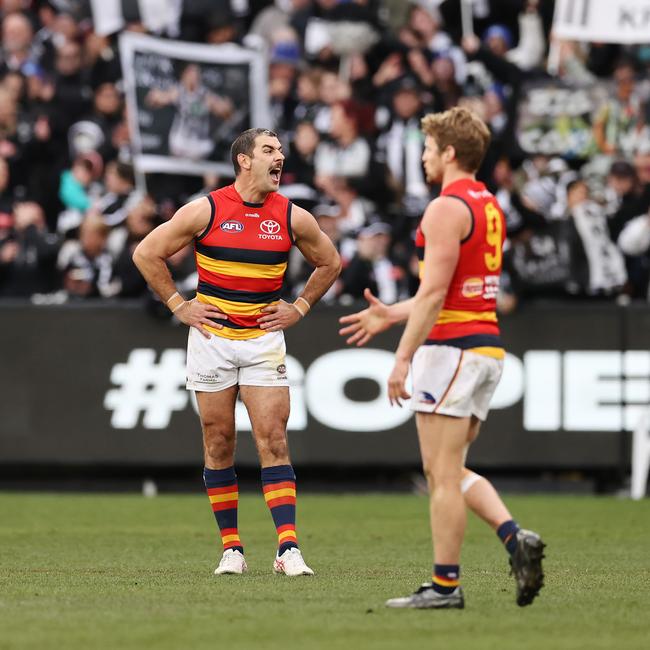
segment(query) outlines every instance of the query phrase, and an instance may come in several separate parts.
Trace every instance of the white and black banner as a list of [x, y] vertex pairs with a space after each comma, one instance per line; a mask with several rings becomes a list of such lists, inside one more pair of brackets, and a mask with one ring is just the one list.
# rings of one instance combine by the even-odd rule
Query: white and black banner
[[99, 35], [110, 35], [121, 30], [129, 23], [141, 23], [150, 32], [159, 34], [164, 32], [171, 36], [177, 35], [184, 0], [90, 0], [94, 31]]
[[605, 123], [606, 138], [623, 155], [631, 157], [637, 152], [650, 151], [650, 130], [646, 124], [641, 102], [637, 100], [637, 115], [622, 111], [614, 98], [614, 91], [610, 84], [600, 82], [581, 87], [564, 84], [560, 82], [548, 82], [527, 84], [517, 108], [516, 134], [519, 145], [527, 154], [560, 155], [568, 159], [586, 159], [598, 153], [594, 135], [594, 125], [599, 119]]
[[628, 44], [650, 42], [650, 0], [556, 0], [553, 28], [554, 36], [560, 39]]
[[[200, 426], [194, 396], [185, 389], [187, 329], [171, 322], [153, 320], [140, 305], [108, 304], [38, 307], [22, 303], [0, 306], [3, 335], [0, 339], [0, 474], [8, 464], [133, 466], [142, 465], [166, 467], [199, 466], [203, 459]], [[472, 468], [612, 468], [619, 464], [622, 436], [628, 437], [650, 405], [650, 308], [645, 304], [625, 308], [602, 302], [577, 304], [532, 302], [500, 321], [507, 352], [503, 375], [491, 404], [491, 412], [467, 458]], [[314, 308], [307, 321], [287, 330], [287, 373], [290, 381], [291, 413], [288, 425], [293, 462], [300, 467], [390, 466], [417, 467], [420, 462], [412, 410], [389, 406], [387, 384], [402, 328], [392, 329], [377, 336], [367, 348], [346, 347], [338, 332], [338, 317], [362, 307], [358, 305], [345, 308]], [[244, 405], [237, 402], [237, 465], [255, 466], [258, 462]], [[29, 341], [29, 356], [26, 362], [25, 341]], [[73, 347], [59, 344], [63, 340], [74, 342]]]
[[233, 175], [229, 146], [237, 135], [250, 127], [271, 127], [267, 85], [267, 64], [264, 54], [232, 44], [213, 46], [167, 40], [126, 32], [120, 35], [120, 52], [125, 84], [130, 128], [136, 168], [140, 173], [156, 172], [198, 175], [210, 172], [225, 175]]

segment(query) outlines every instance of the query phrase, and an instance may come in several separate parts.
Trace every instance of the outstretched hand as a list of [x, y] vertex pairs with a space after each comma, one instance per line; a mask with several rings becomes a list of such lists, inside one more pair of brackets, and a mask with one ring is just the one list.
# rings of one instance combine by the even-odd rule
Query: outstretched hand
[[302, 317], [296, 308], [291, 303], [281, 300], [276, 303], [269, 305], [261, 310], [265, 315], [257, 319], [260, 329], [271, 332], [283, 330], [297, 323]]
[[367, 288], [364, 291], [364, 296], [368, 302], [368, 308], [358, 312], [344, 316], [339, 319], [339, 323], [347, 326], [338, 330], [341, 336], [348, 337], [345, 342], [349, 345], [355, 344], [359, 347], [364, 345], [369, 341], [377, 334], [389, 328], [391, 324], [389, 318], [388, 310], [387, 306], [383, 303]]
[[216, 329], [223, 329], [223, 324], [215, 322], [214, 319], [221, 320], [227, 320], [227, 315], [216, 306], [204, 303], [195, 298], [181, 304], [181, 306], [174, 312], [174, 316], [180, 321], [188, 326], [196, 328], [204, 337], [210, 338], [210, 334], [205, 328], [206, 325]]

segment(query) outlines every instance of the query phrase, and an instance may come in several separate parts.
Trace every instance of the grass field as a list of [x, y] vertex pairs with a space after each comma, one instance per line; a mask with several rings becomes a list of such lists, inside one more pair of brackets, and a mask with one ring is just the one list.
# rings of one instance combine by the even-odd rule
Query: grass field
[[49, 650], [230, 648], [291, 649], [468, 649], [648, 649], [650, 645], [650, 504], [603, 498], [548, 496], [511, 497], [506, 500], [521, 523], [541, 531], [547, 543], [546, 586], [532, 607], [518, 608], [514, 602], [514, 581], [508, 576], [506, 555], [495, 535], [471, 515], [462, 564], [467, 609], [450, 611], [386, 610], [383, 605], [385, 598], [408, 593], [429, 576], [430, 560], [426, 499], [405, 495], [300, 495], [298, 533], [305, 557], [318, 574], [315, 578], [289, 578], [271, 573], [275, 536], [269, 514], [260, 495], [244, 495], [240, 510], [240, 529], [250, 569], [244, 576], [212, 576], [220, 550], [207, 500], [200, 496], [163, 496], [152, 499], [131, 495], [0, 494], [0, 648]]

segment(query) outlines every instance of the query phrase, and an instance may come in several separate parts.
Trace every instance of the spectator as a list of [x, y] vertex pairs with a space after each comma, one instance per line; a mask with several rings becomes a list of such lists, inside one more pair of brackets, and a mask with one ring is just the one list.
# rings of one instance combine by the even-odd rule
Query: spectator
[[[15, 203], [12, 217], [0, 214], [0, 229], [5, 231], [4, 240], [0, 234], [0, 295], [16, 297], [29, 297], [36, 293], [47, 293], [57, 288], [58, 279], [55, 267], [56, 258], [60, 245], [59, 238], [47, 232], [45, 218], [41, 207], [33, 202]], [[9, 231], [13, 221], [13, 230]]]
[[[297, 184], [303, 186], [306, 192], [315, 185], [314, 177], [315, 171], [314, 161], [316, 152], [320, 143], [320, 137], [312, 122], [307, 121], [297, 123], [293, 140], [284, 163], [282, 178], [283, 185], [292, 185]], [[282, 189], [285, 194], [287, 189]]]
[[101, 214], [106, 224], [112, 227], [122, 223], [125, 219], [130, 208], [141, 199], [135, 188], [135, 180], [134, 171], [131, 165], [116, 161], [112, 161], [107, 164], [104, 174], [104, 185], [105, 193], [93, 202], [93, 209]]
[[615, 95], [602, 106], [594, 122], [594, 138], [599, 151], [607, 155], [617, 155], [628, 156], [634, 153], [636, 132], [643, 124], [643, 106], [635, 86], [635, 80], [636, 72], [634, 66], [630, 61], [622, 60], [616, 66], [614, 71]]
[[606, 206], [608, 219], [608, 225], [611, 237], [615, 242], [629, 220], [644, 212], [650, 204], [650, 186], [644, 188], [640, 182], [635, 169], [631, 163], [622, 160], [612, 163], [609, 171], [605, 192], [607, 202]]
[[466, 72], [466, 59], [462, 50], [455, 45], [451, 38], [442, 28], [442, 18], [439, 11], [434, 8], [427, 9], [423, 6], [413, 4], [409, 13], [408, 26], [417, 37], [421, 45], [426, 48], [435, 57], [445, 56], [452, 64], [449, 68], [452, 72], [456, 84], [461, 85], [465, 82]]
[[62, 247], [57, 258], [57, 266], [63, 277], [63, 287], [70, 299], [85, 299], [112, 295], [113, 291], [110, 283], [112, 274], [112, 258], [107, 249], [107, 243], [109, 228], [101, 217], [95, 214], [89, 214], [82, 222], [79, 231], [79, 240], [67, 240]]
[[57, 48], [54, 67], [54, 95], [52, 103], [55, 110], [55, 118], [58, 129], [63, 133], [67, 134], [69, 127], [92, 109], [92, 92], [89, 82], [89, 76], [83, 65], [81, 45], [73, 41], [66, 41]]
[[[349, 239], [344, 238], [339, 226], [338, 210], [336, 206], [318, 204], [311, 210], [320, 228], [330, 239], [341, 256], [344, 267], [349, 260], [345, 255], [354, 253], [350, 251], [356, 246]], [[291, 288], [290, 295], [295, 296], [300, 294], [313, 269], [304, 259], [297, 249], [293, 248], [290, 253], [288, 274], [287, 278]], [[337, 280], [320, 300], [332, 305], [338, 298], [341, 288], [341, 280]]]
[[93, 177], [93, 166], [90, 160], [82, 156], [78, 156], [74, 161], [71, 169], [64, 171], [61, 176], [59, 192], [59, 196], [65, 208], [84, 212], [90, 207], [91, 201], [87, 192]]
[[650, 301], [650, 208], [648, 212], [628, 221], [622, 230], [618, 238], [618, 246], [628, 258], [628, 265], [630, 285], [629, 290], [632, 298], [644, 298]]
[[400, 191], [400, 211], [406, 218], [419, 218], [430, 199], [430, 191], [426, 184], [421, 160], [424, 141], [420, 126], [420, 120], [423, 115], [424, 107], [418, 84], [412, 77], [403, 77], [396, 89], [392, 103], [391, 120], [378, 139], [378, 158], [387, 165], [393, 182]]
[[[479, 175], [499, 197], [507, 215], [510, 250], [505, 254], [513, 296], [564, 295], [569, 284], [581, 295], [616, 296], [618, 288], [603, 284], [593, 269], [601, 264], [601, 275], [616, 276], [612, 241], [619, 240], [626, 253], [629, 294], [646, 297], [648, 253], [636, 254], [630, 239], [650, 204], [650, 84], [646, 81], [649, 47], [586, 43], [561, 43], [559, 80], [598, 83], [583, 96], [573, 89], [571, 107], [584, 101], [585, 111], [566, 117], [561, 114], [562, 92], [549, 90], [549, 114], [558, 115], [550, 130], [525, 142], [520, 136], [519, 106], [530, 81], [552, 81], [541, 67], [553, 4], [529, 0], [498, 2], [483, 0], [473, 3], [476, 37], [461, 40], [459, 0], [404, 2], [283, 0], [248, 3], [248, 9], [235, 19], [229, 0], [185, 0], [179, 26], [180, 39], [216, 43], [242, 41], [269, 51], [270, 107], [286, 148], [282, 191], [308, 208], [330, 201], [320, 220], [350, 262], [355, 255], [356, 238], [378, 211], [390, 223], [392, 239], [387, 255], [406, 272], [407, 280], [398, 279], [399, 292], [417, 285], [411, 270], [411, 232], [432, 192], [422, 179], [419, 120], [423, 113], [459, 104], [468, 105], [489, 123], [493, 139]], [[119, 39], [90, 32], [78, 8], [85, 3], [12, 1], [3, 3], [0, 54], [0, 246], [3, 257], [2, 293], [17, 279], [14, 253], [26, 237], [16, 228], [13, 206], [27, 197], [38, 204], [47, 222], [35, 231], [57, 248], [59, 239], [46, 234], [57, 229], [72, 237], [85, 214], [113, 229], [108, 245], [115, 265], [91, 293], [136, 297], [141, 291], [128, 266], [128, 249], [149, 228], [202, 186], [199, 177], [149, 173], [145, 180], [156, 207], [137, 192], [131, 160], [133, 152], [121, 90]], [[214, 109], [236, 131], [247, 114], [226, 100]], [[196, 92], [198, 66], [187, 65], [184, 76], [187, 92]], [[191, 255], [186, 251], [178, 255], [179, 271], [191, 284]], [[225, 153], [225, 138], [202, 140], [205, 151]], [[557, 140], [568, 143], [556, 158], [540, 152]], [[580, 184], [571, 187], [571, 208], [567, 202], [567, 188], [578, 176], [586, 180], [588, 191]], [[78, 207], [74, 223], [65, 221], [63, 207]], [[174, 151], [186, 150], [189, 139], [175, 135]], [[379, 7], [391, 10], [384, 29], [377, 18]], [[616, 91], [603, 101], [604, 82], [613, 81]], [[207, 190], [230, 180], [226, 177], [208, 182]], [[537, 153], [518, 148], [538, 141]], [[152, 105], [162, 105], [162, 95], [148, 97]], [[54, 271], [49, 284], [56, 290], [59, 275]], [[606, 223], [610, 237], [601, 237], [601, 224]], [[142, 23], [127, 28], [146, 32]]]
[[572, 225], [570, 237], [572, 266], [572, 292], [581, 295], [601, 297], [619, 294], [627, 279], [623, 255], [610, 238], [604, 208], [591, 199], [587, 184], [581, 180], [574, 180], [567, 188], [567, 203]]
[[388, 257], [391, 229], [387, 223], [376, 222], [361, 230], [357, 238], [357, 252], [341, 273], [341, 293], [359, 299], [363, 297], [364, 288], [369, 288], [383, 303], [390, 304], [399, 299], [399, 288], [397, 280], [399, 272]]
[[28, 63], [37, 63], [33, 50], [33, 40], [34, 36], [32, 24], [24, 13], [15, 12], [6, 14], [2, 20], [2, 36], [1, 57], [4, 70], [22, 71]]
[[320, 105], [317, 110], [314, 119], [314, 124], [321, 135], [327, 135], [331, 127], [331, 117], [332, 107], [338, 102], [349, 99], [351, 92], [350, 86], [345, 82], [334, 72], [324, 71], [320, 77], [320, 86], [319, 91], [320, 101]]
[[335, 176], [360, 178], [366, 175], [370, 166], [370, 148], [366, 140], [360, 137], [360, 117], [358, 105], [352, 99], [336, 103], [332, 108], [330, 134], [333, 142], [322, 142], [316, 151], [315, 162], [316, 182], [325, 192]]
[[10, 168], [7, 162], [4, 158], [0, 157], [0, 214], [11, 216], [14, 200], [14, 194], [11, 188]]
[[122, 118], [123, 108], [122, 98], [115, 84], [110, 82], [103, 82], [95, 88], [93, 96], [93, 110], [81, 120], [73, 124], [68, 133], [68, 138], [71, 156], [90, 151], [96, 151], [101, 155], [103, 160], [113, 160], [117, 155], [117, 151], [113, 142], [113, 132], [119, 124]]
[[298, 102], [294, 110], [294, 121], [306, 121], [314, 124], [319, 108], [323, 107], [320, 102], [319, 93], [322, 72], [317, 69], [310, 68], [302, 71], [298, 74], [296, 90]]
[[113, 272], [111, 279], [111, 295], [126, 298], [135, 298], [144, 296], [147, 291], [147, 283], [133, 262], [132, 256], [136, 246], [155, 227], [156, 211], [156, 205], [150, 197], [146, 196], [130, 209], [123, 225], [113, 229], [108, 236], [107, 247], [114, 259]]

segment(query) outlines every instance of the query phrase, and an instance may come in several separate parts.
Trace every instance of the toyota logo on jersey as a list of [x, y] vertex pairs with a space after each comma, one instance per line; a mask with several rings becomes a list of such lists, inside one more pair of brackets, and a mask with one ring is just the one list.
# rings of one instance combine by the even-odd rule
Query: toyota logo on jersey
[[280, 224], [273, 220], [265, 220], [260, 223], [260, 228], [264, 233], [269, 234], [277, 234], [280, 229]]
[[278, 234], [280, 230], [280, 224], [276, 221], [269, 219], [260, 222], [260, 229], [262, 232], [259, 236], [260, 239], [264, 239], [281, 240], [283, 236]]

